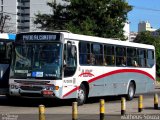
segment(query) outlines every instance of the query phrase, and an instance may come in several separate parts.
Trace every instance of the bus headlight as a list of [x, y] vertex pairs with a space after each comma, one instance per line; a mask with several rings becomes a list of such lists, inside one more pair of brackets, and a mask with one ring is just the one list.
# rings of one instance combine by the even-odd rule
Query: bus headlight
[[54, 86], [48, 86], [44, 88], [46, 89], [44, 90], [54, 90]]
[[10, 88], [13, 89], [16, 87], [14, 85], [10, 85]]
[[10, 85], [10, 88], [13, 89], [18, 89], [20, 87], [16, 85], [11, 84], [13, 85]]
[[44, 90], [59, 90], [59, 86], [48, 86], [44, 88], [46, 89]]

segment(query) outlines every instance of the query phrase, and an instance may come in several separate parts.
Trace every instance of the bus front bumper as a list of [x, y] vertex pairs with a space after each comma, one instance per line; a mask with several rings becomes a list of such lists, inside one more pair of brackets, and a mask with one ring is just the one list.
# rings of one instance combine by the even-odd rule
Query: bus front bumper
[[44, 87], [40, 86], [21, 86], [17, 87], [19, 86], [12, 86], [14, 85], [10, 86], [10, 88], [9, 92], [11, 96], [26, 96], [31, 97], [29, 96], [34, 97], [56, 97], [55, 94], [54, 90], [51, 90], [43, 86]]

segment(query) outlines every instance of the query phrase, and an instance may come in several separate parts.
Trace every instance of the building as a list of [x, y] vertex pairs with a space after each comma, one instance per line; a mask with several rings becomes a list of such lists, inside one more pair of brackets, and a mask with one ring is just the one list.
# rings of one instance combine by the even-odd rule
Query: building
[[[1, 16], [3, 11], [3, 16], [9, 16], [9, 19], [6, 19], [4, 28], [6, 32], [10, 32], [14, 33], [22, 31], [34, 31], [36, 28], [33, 23], [34, 15], [39, 12], [42, 13], [49, 13], [53, 11], [46, 5], [47, 2], [51, 2], [55, 0], [0, 0], [1, 11]], [[61, 1], [62, 0], [57, 0], [57, 2]]]
[[148, 21], [144, 22], [146, 21], [140, 21], [138, 25], [138, 32], [151, 31], [152, 32], [156, 30], [157, 29], [154, 29], [152, 28], [150, 23]]
[[124, 35], [127, 40], [129, 40], [129, 36], [130, 30], [129, 22], [126, 22], [124, 28], [123, 27], [124, 33]]
[[18, 0], [17, 3], [17, 10], [16, 14], [17, 12], [16, 19], [16, 33], [22, 32], [26, 32], [30, 31], [30, 0]]
[[151, 34], [155, 37], [156, 37], [160, 36], [160, 29], [156, 29], [158, 30], [152, 32]]
[[136, 37], [138, 34], [137, 32], [130, 32], [129, 41], [132, 42], [133, 42]]

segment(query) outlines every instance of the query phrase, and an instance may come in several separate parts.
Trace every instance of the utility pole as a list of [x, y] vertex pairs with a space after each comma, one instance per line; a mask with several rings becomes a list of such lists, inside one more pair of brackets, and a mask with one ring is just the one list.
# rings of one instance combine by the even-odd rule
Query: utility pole
[[0, 27], [1, 33], [3, 32], [2, 28], [3, 24], [2, 26], [3, 22], [3, 0], [1, 0], [1, 16], [0, 21], [0, 25], [1, 29]]

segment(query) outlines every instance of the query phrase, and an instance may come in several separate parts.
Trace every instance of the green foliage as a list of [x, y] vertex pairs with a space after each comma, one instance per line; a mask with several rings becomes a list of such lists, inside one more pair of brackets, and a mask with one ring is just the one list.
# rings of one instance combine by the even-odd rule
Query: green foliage
[[160, 76], [156, 76], [156, 80], [160, 82]]
[[135, 42], [147, 44], [152, 44], [154, 40], [153, 41], [154, 37], [150, 34], [152, 33], [148, 31], [144, 32], [142, 32], [138, 34], [134, 41]]
[[147, 32], [142, 32], [138, 34], [134, 42], [136, 42], [141, 43], [154, 45], [156, 50], [156, 59], [157, 63], [156, 61], [156, 67], [157, 71], [156, 71], [159, 76], [160, 76], [160, 61], [159, 63], [160, 59], [160, 31], [156, 31], [159, 32], [159, 35], [155, 36], [153, 36], [152, 32], [146, 31]]
[[39, 13], [34, 16], [36, 17], [34, 23], [35, 24], [39, 25], [38, 28], [40, 28], [40, 29], [48, 31], [53, 30], [65, 29], [65, 25], [66, 21], [65, 13], [63, 12], [65, 8], [66, 7], [56, 3], [56, 0], [52, 3], [48, 2], [47, 5], [52, 8], [52, 14], [43, 14]]
[[47, 3], [49, 7], [51, 7], [53, 12], [51, 13], [53, 14], [41, 14], [39, 13], [35, 15], [36, 17], [34, 23], [44, 30], [49, 30], [66, 29], [74, 33], [89, 35], [92, 35], [102, 37], [119, 38], [124, 39], [123, 32], [124, 23], [127, 21], [127, 13], [133, 8], [127, 4], [124, 0], [99, 0], [101, 1], [93, 0], [62, 0], [67, 2], [67, 4], [61, 5], [56, 3], [56, 1], [49, 3]]

